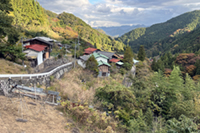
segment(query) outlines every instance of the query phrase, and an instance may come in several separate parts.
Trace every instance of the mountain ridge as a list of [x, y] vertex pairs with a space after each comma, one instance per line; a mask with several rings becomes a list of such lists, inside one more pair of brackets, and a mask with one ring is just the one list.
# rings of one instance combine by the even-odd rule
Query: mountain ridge
[[117, 41], [106, 35], [94, 29], [89, 25], [84, 22], [84, 21], [77, 17], [72, 14], [63, 12], [64, 13], [58, 14], [54, 13], [48, 10], [45, 10], [37, 1], [33, 0], [11, 0], [11, 3], [14, 11], [10, 13], [10, 16], [12, 16], [14, 21], [13, 20], [13, 25], [19, 29], [21, 33], [21, 36], [25, 36], [31, 38], [31, 37], [40, 36], [48, 36], [55, 39], [62, 40], [67, 40], [77, 38], [79, 34], [79, 36], [82, 40], [95, 46], [100, 49], [104, 49], [108, 51], [123, 51], [124, 49], [124, 44], [121, 42]]
[[95, 27], [92, 28], [96, 29], [101, 29], [106, 32], [107, 35], [114, 37], [119, 37], [128, 32], [134, 29], [142, 27], [146, 27], [146, 26], [142, 24], [137, 24], [139, 25], [134, 25], [130, 26], [130, 25], [117, 26], [103, 27], [105, 26]]
[[[167, 44], [162, 42], [166, 40], [167, 39], [172, 39], [172, 41], [194, 30], [200, 26], [200, 10], [194, 10], [196, 11], [187, 12], [183, 14], [173, 18], [163, 23], [158, 23], [146, 28], [138, 28], [131, 31], [125, 34], [121, 37], [120, 37], [115, 40], [121, 41], [126, 44], [132, 47], [133, 51], [136, 52], [139, 50], [139, 46], [143, 44], [147, 52], [147, 55], [151, 57], [159, 54], [159, 52], [163, 52], [163, 47], [167, 47], [164, 45], [168, 45]], [[152, 47], [159, 47], [158, 49], [154, 50], [153, 51], [154, 48]], [[169, 47], [168, 50], [170, 49]]]

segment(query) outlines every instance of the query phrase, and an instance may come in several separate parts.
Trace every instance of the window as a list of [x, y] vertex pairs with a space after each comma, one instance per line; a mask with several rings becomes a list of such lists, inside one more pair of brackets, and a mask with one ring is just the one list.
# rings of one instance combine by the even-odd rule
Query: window
[[103, 71], [102, 76], [106, 76], [106, 72], [104, 72]]

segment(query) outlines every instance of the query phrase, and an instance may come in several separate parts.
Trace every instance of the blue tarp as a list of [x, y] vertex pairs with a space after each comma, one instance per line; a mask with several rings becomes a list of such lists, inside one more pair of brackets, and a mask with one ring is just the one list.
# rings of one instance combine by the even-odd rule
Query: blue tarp
[[[41, 93], [45, 93], [45, 90], [41, 88], [36, 88], [36, 89], [34, 87], [29, 88], [31, 87], [29, 87], [17, 85], [17, 89], [18, 88], [28, 91], [35, 92], [35, 89], [36, 91], [36, 92]], [[59, 94], [59, 92], [54, 91], [50, 91], [50, 89], [47, 93], [47, 94], [54, 95], [58, 96]]]

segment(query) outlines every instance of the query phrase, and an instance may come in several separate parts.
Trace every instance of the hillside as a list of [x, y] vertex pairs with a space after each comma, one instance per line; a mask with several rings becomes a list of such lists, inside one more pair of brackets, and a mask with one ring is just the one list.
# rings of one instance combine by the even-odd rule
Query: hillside
[[177, 17], [171, 19], [166, 22], [153, 25], [151, 27], [145, 28], [139, 28], [132, 31], [126, 34], [119, 38], [116, 39], [118, 40], [122, 40], [125, 44], [129, 44], [132, 48], [134, 52], [138, 51], [140, 45], [144, 45], [147, 50], [148, 57], [149, 56], [154, 56], [165, 50], [164, 49], [162, 49], [167, 47], [167, 50], [169, 50], [168, 43], [165, 43], [168, 39], [170, 43], [174, 40], [181, 37], [186, 34], [194, 30], [198, 27], [200, 26], [200, 18], [199, 20], [200, 14], [200, 10], [195, 10], [197, 11], [188, 12], [181, 15]]
[[16, 72], [19, 74], [27, 74], [28, 73], [24, 67], [12, 62], [2, 59], [0, 59], [0, 63], [1, 65], [0, 70], [0, 74], [16, 74]]
[[95, 29], [101, 29], [106, 32], [107, 35], [114, 37], [119, 37], [128, 32], [137, 28], [143, 27], [147, 27], [144, 25], [134, 25], [132, 26], [126, 25], [122, 26], [118, 26], [106, 27], [95, 27]]
[[[49, 105], [45, 105], [45, 107], [42, 106], [39, 101], [35, 102], [34, 100], [27, 98], [23, 98], [24, 102], [23, 103], [24, 110], [23, 108], [23, 119], [27, 120], [27, 122], [26, 123], [18, 122], [15, 120], [21, 118], [21, 111], [18, 112], [20, 105], [20, 101], [18, 98], [14, 98], [7, 100], [9, 99], [4, 96], [0, 96], [0, 100], [5, 102], [0, 102], [0, 129], [1, 133], [12, 133], [20, 133], [24, 132], [33, 133], [37, 132], [44, 133], [72, 133], [66, 129], [65, 129], [67, 121], [66, 117], [64, 117], [63, 113], [57, 110], [56, 107], [53, 107]], [[28, 104], [29, 102], [36, 104], [37, 105]]]
[[67, 40], [75, 38], [79, 35], [79, 37], [87, 42], [91, 43], [92, 45], [96, 45], [97, 48], [102, 49], [109, 51], [123, 51], [124, 45], [122, 42], [119, 42], [114, 40], [108, 36], [94, 29], [87, 24], [79, 18], [73, 15], [74, 14], [65, 13], [57, 14], [50, 11], [48, 11], [41, 7], [39, 3], [37, 1], [33, 0], [11, 0], [11, 3], [14, 11], [9, 14], [13, 17], [13, 25], [18, 28], [21, 34], [21, 36], [29, 37], [42, 36], [47, 36], [60, 40]]

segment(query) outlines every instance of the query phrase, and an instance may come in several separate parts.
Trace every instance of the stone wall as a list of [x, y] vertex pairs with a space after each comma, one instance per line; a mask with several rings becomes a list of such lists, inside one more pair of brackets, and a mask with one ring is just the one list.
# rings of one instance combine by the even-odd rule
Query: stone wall
[[70, 62], [69, 59], [63, 58], [59, 59], [51, 58], [50, 59], [46, 59], [43, 63], [39, 65], [34, 69], [34, 73], [38, 73], [46, 68], [47, 68], [51, 66], [59, 66], [67, 63]]

